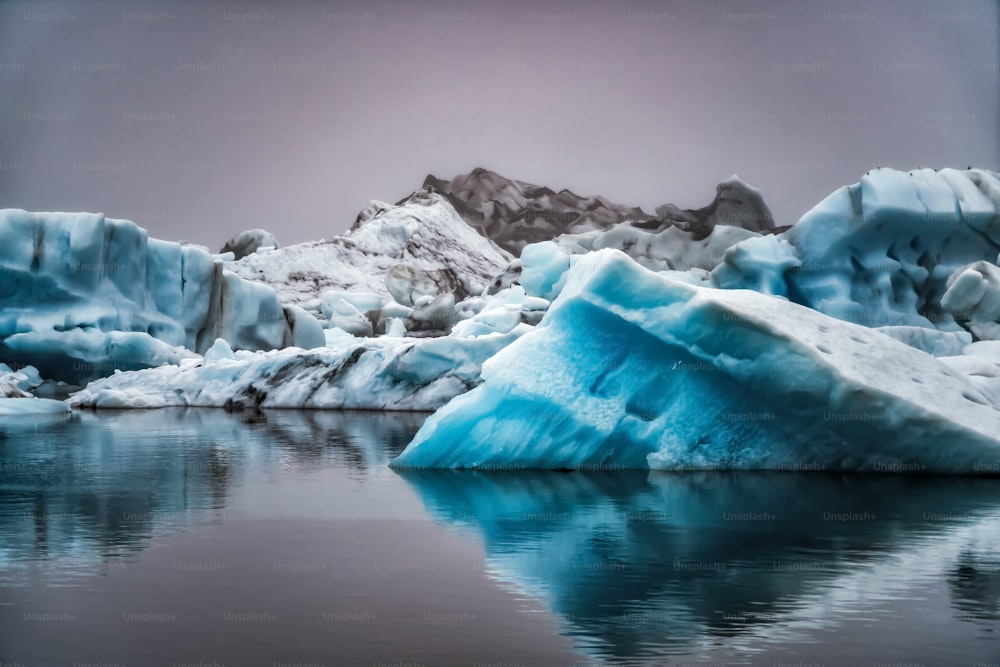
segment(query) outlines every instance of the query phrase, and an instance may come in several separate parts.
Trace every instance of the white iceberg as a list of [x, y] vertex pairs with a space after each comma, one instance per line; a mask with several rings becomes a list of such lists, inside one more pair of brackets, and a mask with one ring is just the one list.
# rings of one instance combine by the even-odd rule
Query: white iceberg
[[[282, 303], [298, 305], [312, 311], [320, 311], [324, 293], [331, 291], [376, 294], [383, 303], [390, 301], [391, 291], [443, 292], [458, 291], [457, 298], [480, 293], [509, 262], [512, 257], [468, 225], [443, 196], [420, 190], [396, 206], [374, 201], [362, 212], [350, 232], [332, 239], [287, 246], [265, 254], [254, 253], [226, 264], [226, 268], [247, 280], [262, 282], [276, 290]], [[386, 275], [398, 266], [386, 286]], [[336, 305], [327, 301], [327, 310]], [[436, 287], [428, 287], [427, 282], [436, 283]]]
[[431, 411], [480, 383], [481, 363], [531, 329], [523, 324], [506, 333], [468, 337], [406, 338], [395, 336], [361, 339], [337, 329], [326, 329], [328, 348], [308, 350], [292, 348], [266, 352], [230, 351], [224, 341], [217, 341], [206, 354], [202, 363], [190, 363], [119, 373], [91, 383], [68, 400], [73, 406], [96, 408], [156, 408], [182, 406], [241, 408], [310, 408]]

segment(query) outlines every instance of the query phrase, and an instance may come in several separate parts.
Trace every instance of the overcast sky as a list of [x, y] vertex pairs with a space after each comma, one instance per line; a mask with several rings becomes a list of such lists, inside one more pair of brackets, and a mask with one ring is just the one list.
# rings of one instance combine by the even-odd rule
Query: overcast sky
[[42, 210], [86, 210], [134, 220], [156, 237], [205, 243], [214, 249], [239, 230], [263, 226], [285, 244], [335, 235], [347, 229], [369, 198], [395, 201], [418, 187], [427, 173], [449, 178], [480, 165], [514, 178], [641, 206], [649, 212], [664, 201], [694, 208], [710, 202], [716, 182], [734, 173], [763, 190], [779, 224], [790, 224], [825, 195], [877, 165], [902, 168], [980, 165], [1000, 170], [1000, 19], [997, 0], [775, 1], [680, 0], [675, 2], [383, 1], [335, 2], [48, 2], [0, 1], [0, 206]]

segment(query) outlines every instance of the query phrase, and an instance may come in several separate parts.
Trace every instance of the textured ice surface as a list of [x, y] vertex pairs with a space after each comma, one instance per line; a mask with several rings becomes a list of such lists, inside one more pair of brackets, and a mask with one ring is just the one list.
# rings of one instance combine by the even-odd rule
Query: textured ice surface
[[840, 320], [779, 298], [744, 290], [720, 290], [687, 284], [647, 271], [618, 251], [605, 250], [587, 255], [570, 271], [567, 284], [539, 326], [483, 364], [483, 385], [457, 398], [433, 415], [393, 465], [400, 467], [529, 468], [704, 468], [769, 469], [808, 464], [820, 470], [975, 473], [977, 463], [1000, 461], [1000, 415], [991, 396], [936, 358], [872, 329]]
[[913, 347], [937, 357], [960, 355], [965, 347], [972, 343], [972, 335], [966, 331], [943, 331], [932, 328], [912, 326], [886, 326], [875, 328], [880, 332]]
[[200, 247], [148, 239], [146, 231], [128, 221], [106, 219], [103, 215], [86, 213], [31, 213], [14, 209], [0, 210], [0, 331], [0, 361], [35, 365], [45, 377], [75, 382], [109, 374], [115, 367], [136, 368], [176, 362], [185, 355], [183, 348], [202, 352], [218, 337], [226, 338], [235, 348], [269, 349], [315, 341], [321, 337], [320, 326], [302, 323], [279, 304], [274, 291], [261, 284], [248, 282], [223, 270], [208, 251]]
[[1000, 267], [985, 261], [978, 261], [959, 268], [947, 280], [947, 290], [942, 298], [942, 307], [954, 316], [980, 340], [1000, 340]]
[[0, 398], [17, 398], [33, 396], [29, 391], [41, 385], [43, 381], [37, 369], [31, 366], [26, 366], [15, 371], [5, 364], [0, 363]]
[[460, 287], [464, 294], [479, 294], [511, 260], [510, 255], [469, 227], [443, 196], [419, 191], [397, 206], [374, 202], [360, 215], [355, 225], [347, 234], [328, 240], [288, 246], [266, 254], [251, 254], [236, 262], [227, 262], [226, 267], [246, 279], [262, 282], [274, 288], [282, 301], [319, 311], [321, 295], [330, 290], [375, 293], [388, 302], [390, 295], [384, 278], [390, 269], [400, 263], [439, 280], [438, 292], [452, 291]]
[[291, 349], [255, 353], [244, 351], [229, 353], [224, 343], [216, 342], [202, 361], [116, 374], [92, 383], [69, 399], [74, 406], [104, 408], [153, 408], [177, 406], [328, 408], [391, 410], [433, 410], [479, 383], [481, 363], [531, 328], [521, 325], [505, 333], [463, 338], [443, 337], [423, 339], [388, 337], [360, 339], [336, 330], [327, 330], [329, 348], [306, 351]]
[[[634, 216], [614, 224], [580, 225], [575, 221], [566, 227], [567, 233], [557, 235], [550, 227], [534, 227], [517, 230], [518, 245], [522, 248], [520, 258], [512, 261], [490, 288], [495, 292], [519, 281], [529, 293], [553, 299], [561, 287], [560, 278], [577, 255], [608, 248], [620, 250], [645, 267], [655, 270], [711, 270], [717, 266], [731, 247], [743, 241], [760, 236], [759, 232], [776, 231], [769, 209], [760, 191], [734, 177], [718, 184], [716, 197], [710, 205], [697, 210], [683, 210], [670, 204], [657, 208], [660, 217]], [[552, 202], [534, 201], [529, 206], [541, 215]], [[495, 221], [486, 233], [499, 233], [504, 239], [506, 232]]]
[[71, 409], [66, 402], [58, 400], [31, 397], [9, 398], [0, 397], [0, 417], [25, 415], [66, 413]]
[[792, 229], [781, 235], [751, 239], [730, 249], [723, 262], [712, 272], [713, 285], [726, 288], [747, 288], [780, 295], [834, 317], [874, 327], [893, 325], [932, 327], [947, 331], [961, 330], [942, 302], [949, 278], [963, 265], [982, 260], [995, 261], [1000, 250], [1000, 181], [995, 173], [983, 170], [925, 169], [906, 172], [878, 168], [865, 175], [859, 183], [839, 189], [813, 208]]

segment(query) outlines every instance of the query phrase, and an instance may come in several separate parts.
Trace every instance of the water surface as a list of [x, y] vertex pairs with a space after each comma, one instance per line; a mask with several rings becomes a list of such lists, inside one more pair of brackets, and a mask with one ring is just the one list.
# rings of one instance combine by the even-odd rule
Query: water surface
[[392, 471], [385, 466], [419, 428], [423, 415], [289, 411], [233, 415], [219, 410], [164, 410], [0, 420], [0, 663], [26, 665], [362, 665], [559, 665], [794, 664], [853, 665], [879, 662], [953, 665], [1000, 662], [1000, 480], [784, 473], [603, 473]]

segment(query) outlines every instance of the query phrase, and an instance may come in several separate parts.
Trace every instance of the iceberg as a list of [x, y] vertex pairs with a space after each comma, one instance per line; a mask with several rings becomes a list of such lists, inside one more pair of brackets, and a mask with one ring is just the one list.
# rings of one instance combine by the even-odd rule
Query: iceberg
[[868, 172], [858, 183], [840, 188], [804, 215], [797, 224], [781, 235], [752, 238], [729, 249], [720, 265], [712, 271], [712, 284], [717, 287], [750, 289], [782, 296], [836, 318], [871, 326], [913, 326], [960, 332], [953, 305], [941, 302], [957, 269], [981, 260], [994, 264], [1000, 250], [1000, 174], [986, 170], [924, 169], [907, 172], [881, 168]]
[[481, 363], [531, 329], [522, 323], [502, 333], [488, 332], [476, 336], [423, 338], [406, 338], [395, 336], [360, 339], [334, 329], [327, 330], [329, 347], [309, 350], [293, 348], [263, 352], [232, 351], [223, 339], [215, 342], [202, 359], [190, 359], [175, 365], [119, 373], [93, 382], [71, 396], [68, 403], [79, 408], [105, 408], [225, 407], [229, 409], [302, 408], [431, 411], [479, 384]]
[[511, 255], [467, 225], [443, 195], [420, 190], [395, 205], [373, 201], [359, 215], [353, 227], [345, 234], [330, 239], [287, 246], [265, 253], [253, 253], [225, 263], [225, 267], [246, 280], [263, 283], [274, 289], [282, 303], [297, 305], [317, 314], [323, 306], [324, 294], [329, 291], [375, 293], [384, 304], [395, 297], [405, 306], [409, 293], [431, 294], [454, 293], [457, 301], [471, 294], [479, 294], [511, 260]]
[[7, 398], [17, 398], [32, 397], [30, 390], [35, 389], [41, 385], [43, 381], [36, 368], [28, 365], [15, 371], [5, 364], [0, 363], [0, 397]]
[[[387, 335], [361, 338], [339, 326], [324, 330], [324, 349], [289, 348], [267, 352], [234, 351], [225, 339], [217, 339], [203, 356], [191, 355], [176, 364], [119, 373], [91, 383], [69, 399], [74, 406], [93, 408], [156, 408], [180, 406], [243, 408], [266, 407], [430, 411], [480, 383], [481, 363], [532, 329], [541, 319], [550, 302], [526, 295], [524, 289], [516, 285], [495, 295], [471, 298], [462, 302], [461, 320], [447, 336], [420, 336], [438, 331], [417, 331], [420, 326], [435, 327], [457, 315], [450, 295], [443, 295], [414, 310], [392, 302], [382, 307], [382, 315], [395, 315], [382, 320]], [[369, 320], [356, 309], [375, 303], [369, 293], [329, 294], [332, 309], [349, 308], [370, 327]], [[331, 322], [341, 316], [332, 312]]]
[[941, 300], [942, 307], [955, 317], [957, 321], [980, 340], [1000, 340], [1000, 267], [985, 261], [978, 261], [958, 268], [948, 279], [945, 292]]
[[0, 361], [15, 365], [32, 364], [44, 377], [77, 384], [106, 375], [119, 368], [133, 369], [178, 362], [192, 352], [203, 352], [220, 336], [240, 349], [263, 350], [296, 345], [322, 344], [322, 328], [313, 318], [303, 319], [303, 312], [284, 307], [268, 286], [242, 280], [222, 267], [205, 248], [149, 239], [146, 231], [129, 221], [108, 219], [100, 213], [32, 213], [15, 209], [0, 210], [0, 281], [5, 289], [0, 301]]
[[1000, 462], [1000, 411], [991, 394], [937, 358], [871, 328], [835, 318], [779, 297], [741, 289], [717, 289], [679, 281], [647, 270], [617, 250], [602, 250], [582, 257], [568, 272], [565, 286], [539, 325], [482, 364], [483, 385], [455, 398], [428, 419], [409, 446], [391, 464], [397, 468], [550, 469], [599, 470], [625, 468], [686, 469], [810, 469], [834, 471], [972, 473], [992, 469]]

